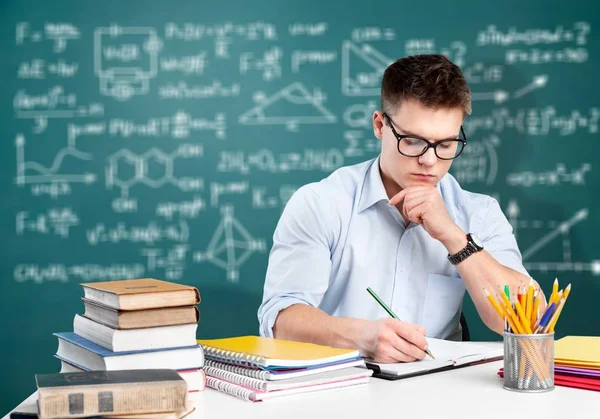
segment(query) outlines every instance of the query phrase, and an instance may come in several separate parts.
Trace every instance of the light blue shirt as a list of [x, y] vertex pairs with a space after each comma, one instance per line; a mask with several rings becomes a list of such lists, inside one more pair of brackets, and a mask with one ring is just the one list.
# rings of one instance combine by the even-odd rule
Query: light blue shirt
[[[365, 290], [370, 286], [403, 321], [424, 325], [427, 336], [452, 340], [461, 340], [460, 318], [465, 286], [457, 270], [447, 259], [447, 249], [438, 241], [430, 237], [420, 224], [411, 223], [407, 226], [398, 210], [387, 203], [388, 199], [379, 171], [379, 157], [357, 165], [340, 168], [321, 181], [303, 186], [289, 200], [275, 230], [264, 287], [263, 301], [258, 311], [261, 335], [272, 337], [272, 328], [279, 312], [293, 304], [305, 304], [319, 308], [330, 315], [375, 320], [389, 316]], [[463, 231], [476, 234], [483, 242], [484, 248], [500, 263], [528, 276], [510, 224], [502, 212], [497, 201], [489, 196], [464, 191], [452, 175], [446, 174], [437, 185], [450, 216]]]

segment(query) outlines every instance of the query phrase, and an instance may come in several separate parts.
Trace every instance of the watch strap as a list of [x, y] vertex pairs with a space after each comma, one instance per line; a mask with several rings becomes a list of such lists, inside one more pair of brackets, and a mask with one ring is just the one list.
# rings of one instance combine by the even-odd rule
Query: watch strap
[[458, 252], [453, 255], [448, 254], [448, 260], [454, 265], [456, 265], [464, 260], [474, 253], [476, 253], [484, 248], [475, 245], [472, 239], [470, 234], [467, 234], [467, 243], [465, 247]]

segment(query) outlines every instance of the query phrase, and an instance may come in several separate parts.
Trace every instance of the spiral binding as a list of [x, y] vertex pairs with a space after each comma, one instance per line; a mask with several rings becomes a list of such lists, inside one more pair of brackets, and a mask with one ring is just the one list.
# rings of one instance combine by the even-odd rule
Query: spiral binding
[[206, 366], [204, 368], [207, 375], [216, 378], [243, 386], [263, 391], [266, 391], [266, 384], [261, 380], [234, 373], [234, 372], [222, 370], [218, 368]]
[[252, 397], [253, 393], [252, 391], [247, 389], [225, 381], [207, 375], [206, 380], [206, 385], [209, 387], [221, 392], [226, 393], [245, 400], [250, 401], [255, 401]]
[[224, 349], [207, 346], [202, 345], [206, 356], [211, 358], [214, 360], [219, 360], [231, 364], [243, 366], [248, 366], [261, 367], [265, 362], [265, 358], [261, 356], [257, 356], [239, 352], [224, 350]]
[[206, 359], [205, 362], [205, 366], [216, 368], [227, 371], [237, 374], [241, 375], [246, 376], [260, 380], [268, 380], [270, 376], [270, 372], [265, 370], [251, 369], [244, 367], [229, 364], [217, 361]]

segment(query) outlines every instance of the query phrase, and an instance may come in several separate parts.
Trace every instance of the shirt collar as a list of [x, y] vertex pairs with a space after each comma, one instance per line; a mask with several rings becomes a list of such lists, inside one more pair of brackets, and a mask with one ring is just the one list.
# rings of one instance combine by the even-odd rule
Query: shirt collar
[[362, 191], [358, 207], [358, 213], [359, 213], [381, 201], [387, 202], [389, 199], [381, 178], [379, 166], [380, 156], [378, 156], [370, 166], [365, 175]]
[[[382, 181], [379, 166], [380, 154], [372, 163], [366, 172], [361, 195], [358, 207], [358, 213], [360, 213], [366, 209], [382, 201], [388, 202], [389, 198]], [[441, 187], [441, 180], [436, 186], [436, 188], [444, 200], [445, 202], [443, 191]]]

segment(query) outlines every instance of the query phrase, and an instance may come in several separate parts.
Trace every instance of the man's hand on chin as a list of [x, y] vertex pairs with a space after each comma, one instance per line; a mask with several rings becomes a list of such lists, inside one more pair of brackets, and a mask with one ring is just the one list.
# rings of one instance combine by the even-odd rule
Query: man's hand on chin
[[450, 253], [456, 253], [466, 245], [466, 234], [452, 219], [447, 210], [444, 202], [436, 187], [432, 186], [409, 186], [391, 198], [388, 204], [396, 206], [405, 219], [422, 225], [426, 232], [433, 238], [441, 242], [447, 248]]

